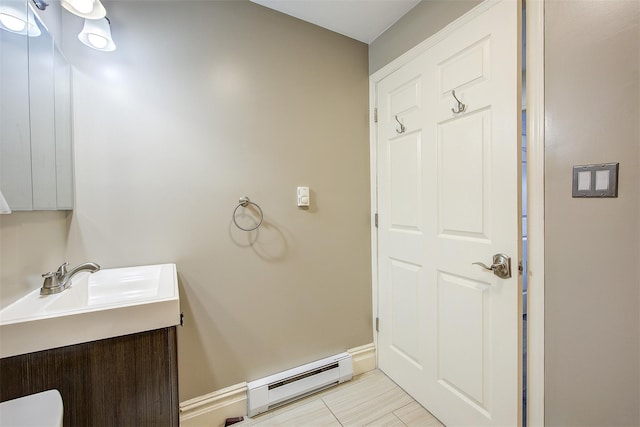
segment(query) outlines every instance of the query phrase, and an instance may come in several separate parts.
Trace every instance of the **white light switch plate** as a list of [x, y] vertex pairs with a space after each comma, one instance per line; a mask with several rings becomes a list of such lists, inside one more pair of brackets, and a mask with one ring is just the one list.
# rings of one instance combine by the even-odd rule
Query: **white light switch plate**
[[310, 196], [309, 187], [297, 187], [297, 206], [300, 207], [309, 207], [310, 203]]

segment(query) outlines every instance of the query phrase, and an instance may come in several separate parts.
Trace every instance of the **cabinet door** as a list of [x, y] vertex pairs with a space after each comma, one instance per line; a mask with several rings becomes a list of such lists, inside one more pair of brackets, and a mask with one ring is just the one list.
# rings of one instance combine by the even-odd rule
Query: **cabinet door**
[[[30, 210], [34, 207], [32, 203], [31, 156], [29, 110], [29, 81], [27, 71], [29, 67], [28, 48], [28, 36], [0, 30], [0, 185], [3, 194], [13, 210]], [[25, 1], [7, 0], [0, 0], [0, 7], [9, 7], [16, 8], [27, 13], [27, 5]]]
[[56, 184], [57, 210], [69, 210], [73, 209], [73, 182], [72, 139], [71, 116], [72, 112], [71, 97], [71, 73], [70, 66], [63, 54], [55, 47], [54, 52], [55, 103], [55, 112]]
[[55, 115], [53, 45], [52, 37], [43, 30], [41, 36], [29, 38], [29, 66], [28, 70], [29, 82], [29, 102], [31, 138], [31, 162], [33, 210], [56, 210], [56, 182]]
[[0, 85], [0, 188], [11, 209], [17, 211], [44, 210], [69, 210], [73, 208], [73, 186], [71, 137], [71, 92], [70, 69], [65, 58], [55, 45], [52, 37], [25, 0], [0, 0], [0, 7], [9, 8], [18, 15], [25, 16], [29, 23], [39, 29], [38, 34], [29, 35], [11, 32], [0, 26], [0, 73], [2, 77]]
[[64, 407], [63, 423], [65, 427], [76, 426], [108, 427], [115, 426], [165, 426], [170, 427], [179, 425], [179, 413], [177, 371], [176, 327], [161, 329], [74, 345], [0, 359], [0, 402], [56, 388], [61, 393]]

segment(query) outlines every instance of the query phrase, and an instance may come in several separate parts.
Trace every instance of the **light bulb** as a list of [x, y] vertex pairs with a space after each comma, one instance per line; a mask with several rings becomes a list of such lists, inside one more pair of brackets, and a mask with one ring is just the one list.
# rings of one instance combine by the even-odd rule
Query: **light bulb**
[[8, 29], [15, 32], [20, 32], [25, 30], [26, 26], [26, 22], [14, 16], [3, 13], [0, 13], [0, 23]]
[[98, 49], [104, 49], [108, 44], [108, 40], [104, 37], [96, 34], [88, 33], [87, 36], [88, 42], [94, 47]]

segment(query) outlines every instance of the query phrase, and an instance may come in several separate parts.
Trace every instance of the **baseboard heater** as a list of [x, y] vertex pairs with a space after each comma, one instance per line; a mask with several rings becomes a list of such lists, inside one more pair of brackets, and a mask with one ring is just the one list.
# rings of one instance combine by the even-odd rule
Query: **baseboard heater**
[[345, 352], [295, 368], [257, 380], [248, 383], [248, 416], [251, 417], [274, 408], [351, 379], [353, 374], [352, 356]]

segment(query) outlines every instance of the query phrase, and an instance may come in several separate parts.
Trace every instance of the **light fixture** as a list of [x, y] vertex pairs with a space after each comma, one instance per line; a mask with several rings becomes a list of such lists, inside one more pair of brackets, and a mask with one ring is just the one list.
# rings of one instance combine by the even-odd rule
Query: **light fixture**
[[0, 29], [2, 29], [14, 33], [31, 37], [36, 37], [41, 35], [41, 31], [36, 21], [36, 18], [34, 13], [30, 6], [20, 7], [6, 3], [1, 5], [0, 6]]
[[102, 51], [112, 51], [116, 49], [116, 46], [111, 36], [110, 23], [109, 19], [105, 17], [104, 19], [94, 20], [85, 19], [84, 27], [78, 37], [81, 42], [94, 49]]
[[32, 0], [33, 2], [39, 10], [44, 11], [50, 5], [43, 0]]
[[61, 5], [68, 11], [76, 15], [87, 19], [98, 20], [106, 17], [106, 10], [100, 1], [101, 0], [62, 0]]
[[11, 214], [11, 210], [8, 204], [1, 191], [0, 192], [0, 214]]

